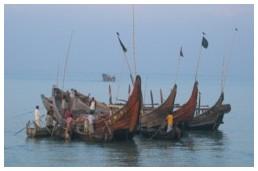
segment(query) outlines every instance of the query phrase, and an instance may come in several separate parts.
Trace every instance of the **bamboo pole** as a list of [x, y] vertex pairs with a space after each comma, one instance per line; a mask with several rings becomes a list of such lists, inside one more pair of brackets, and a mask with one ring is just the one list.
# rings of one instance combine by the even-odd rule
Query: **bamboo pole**
[[109, 104], [113, 104], [112, 101], [112, 96], [111, 85], [109, 83]]
[[130, 96], [131, 88], [129, 83], [128, 90], [128, 98]]
[[163, 104], [163, 96], [162, 89], [160, 89], [160, 103]]
[[63, 84], [62, 88], [64, 89], [64, 85], [66, 73], [68, 60], [70, 54], [71, 44], [73, 36], [73, 32], [75, 31], [72, 31], [71, 34], [69, 42], [67, 51], [66, 55], [64, 68], [63, 79]]
[[197, 62], [196, 70], [195, 77], [195, 81], [197, 81], [198, 72], [200, 63], [200, 59], [202, 54], [202, 48], [203, 50], [202, 46], [202, 44], [200, 47], [199, 54]]
[[179, 55], [178, 57], [178, 61], [176, 69], [176, 73], [175, 84], [177, 82], [178, 78], [179, 70], [180, 60], [181, 56]]
[[136, 59], [135, 50], [136, 52], [135, 45], [135, 18], [134, 5], [132, 5], [132, 18], [133, 22], [132, 20], [133, 24], [132, 37], [132, 43], [133, 51], [133, 55], [134, 69], [134, 75], [136, 78], [136, 73], [137, 75], [136, 70]]
[[124, 56], [126, 60], [127, 65], [130, 73], [130, 78], [133, 85], [134, 79], [132, 73], [132, 72], [129, 62], [128, 58], [126, 54], [127, 53], [123, 51]]
[[151, 89], [150, 92], [151, 104], [152, 108], [154, 108], [154, 107], [153, 94]]

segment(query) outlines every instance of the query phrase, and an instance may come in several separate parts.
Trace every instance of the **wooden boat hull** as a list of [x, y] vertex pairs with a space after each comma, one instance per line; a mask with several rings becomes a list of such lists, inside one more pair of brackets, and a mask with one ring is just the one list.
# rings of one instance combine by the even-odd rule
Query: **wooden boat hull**
[[192, 121], [190, 121], [186, 127], [190, 130], [217, 130], [221, 123], [222, 124], [223, 122], [224, 114], [230, 112], [231, 108], [230, 104], [222, 104], [224, 99], [224, 93], [221, 93], [221, 94], [214, 106], [213, 106], [209, 109], [201, 114], [194, 117]]
[[136, 131], [139, 120], [140, 111], [142, 102], [141, 83], [141, 81], [140, 76], [136, 76], [136, 77], [133, 90], [127, 102], [123, 107], [112, 114], [110, 115], [103, 115], [103, 117], [96, 119], [94, 125], [94, 133], [90, 134], [86, 132], [84, 132], [84, 128], [83, 124], [76, 124], [74, 131], [75, 137], [80, 137], [80, 138], [85, 140], [86, 141], [106, 141], [123, 140], [127, 140], [132, 139]]
[[143, 113], [143, 114], [140, 118], [140, 126], [142, 129], [149, 128], [159, 127], [163, 124], [164, 124], [166, 118], [168, 114], [172, 112], [176, 95], [177, 90], [177, 86], [176, 83], [171, 91], [170, 95], [168, 97], [165, 102], [158, 107], [151, 111], [147, 113]]
[[196, 109], [197, 102], [198, 90], [198, 83], [197, 80], [194, 84], [194, 85], [191, 96], [185, 104], [180, 107], [180, 108], [173, 112], [172, 113], [174, 117], [174, 123], [179, 125], [186, 124], [190, 121], [191, 121], [194, 115], [194, 113]]
[[45, 127], [43, 128], [35, 128], [29, 127], [30, 123], [29, 121], [26, 125], [26, 131], [27, 137], [32, 138], [40, 138], [49, 137], [51, 136], [50, 132], [52, 131]]
[[[198, 82], [195, 82], [194, 85], [191, 96], [188, 100], [182, 107], [177, 110], [173, 112], [172, 111], [172, 110], [161, 113], [159, 110], [154, 111], [157, 113], [156, 118], [151, 118], [149, 124], [147, 121], [147, 124], [143, 122], [140, 130], [141, 134], [146, 137], [146, 135], [151, 135], [155, 137], [155, 139], [174, 139], [173, 135], [167, 135], [164, 131], [162, 132], [159, 131], [164, 129], [166, 125], [165, 119], [168, 114], [172, 112], [174, 116], [174, 124], [177, 125], [183, 123], [189, 122], [192, 118], [197, 104], [198, 84]], [[169, 97], [173, 100], [173, 104], [169, 104], [173, 106], [174, 106], [174, 100], [175, 98], [176, 93], [176, 89], [175, 90], [173, 89], [175, 93], [174, 92], [173, 98]], [[168, 108], [167, 106], [167, 109], [174, 109], [172, 108]], [[176, 88], [177, 87], [175, 85], [174, 88]], [[159, 113], [163, 115], [158, 115]]]

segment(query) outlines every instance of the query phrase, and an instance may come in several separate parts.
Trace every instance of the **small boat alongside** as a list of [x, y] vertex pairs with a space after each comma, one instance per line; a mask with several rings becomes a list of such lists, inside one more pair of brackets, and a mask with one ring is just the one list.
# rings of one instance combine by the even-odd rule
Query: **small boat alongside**
[[165, 130], [165, 121], [168, 114], [172, 112], [176, 95], [177, 89], [177, 85], [175, 84], [168, 97], [165, 101], [164, 103], [163, 103], [158, 107], [149, 112], [145, 113], [143, 112], [142, 116], [140, 118], [140, 134], [145, 137], [149, 138], [150, 137], [155, 138], [159, 138], [163, 139], [163, 138], [167, 139], [172, 138], [170, 139], [175, 139], [175, 133], [171, 133], [167, 134]]
[[26, 131], [27, 137], [32, 138], [40, 138], [49, 137], [51, 136], [51, 132], [52, 130], [46, 127], [42, 128], [37, 127], [35, 123], [34, 122], [34, 127], [29, 127], [31, 126], [31, 122], [29, 120], [26, 125]]

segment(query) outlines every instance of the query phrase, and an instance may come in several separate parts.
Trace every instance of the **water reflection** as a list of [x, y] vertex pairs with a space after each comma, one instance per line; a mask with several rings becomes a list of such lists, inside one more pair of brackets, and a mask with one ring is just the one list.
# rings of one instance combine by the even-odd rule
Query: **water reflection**
[[120, 142], [115, 142], [111, 143], [103, 144], [103, 149], [104, 147], [107, 151], [106, 162], [107, 166], [138, 166], [138, 158], [139, 154], [137, 146], [133, 139], [132, 141]]
[[201, 149], [199, 148], [212, 147], [209, 149], [223, 150], [223, 148], [222, 148], [225, 142], [224, 142], [226, 139], [222, 131], [216, 130], [218, 131], [190, 131], [185, 133], [184, 138], [183, 137], [180, 141], [181, 145], [192, 151], [199, 150]]

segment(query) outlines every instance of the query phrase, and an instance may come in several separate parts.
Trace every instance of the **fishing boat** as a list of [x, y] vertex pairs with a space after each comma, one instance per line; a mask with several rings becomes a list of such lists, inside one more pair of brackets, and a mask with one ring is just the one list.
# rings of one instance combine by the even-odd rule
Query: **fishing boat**
[[155, 130], [159, 129], [162, 124], [164, 123], [167, 116], [167, 115], [173, 111], [174, 103], [176, 95], [177, 89], [177, 85], [175, 84], [168, 97], [165, 101], [164, 103], [163, 103], [158, 107], [153, 110], [145, 112], [144, 111], [140, 118], [140, 130], [141, 134], [145, 135], [149, 135], [156, 131]]
[[115, 76], [112, 76], [108, 74], [104, 73], [102, 75], [102, 81], [107, 82], [115, 82], [116, 79]]
[[[152, 122], [150, 119], [147, 123], [147, 118], [142, 118], [144, 119], [142, 120], [146, 122], [140, 122], [144, 125], [141, 125], [141, 135], [155, 139], [179, 139], [182, 135], [181, 131], [178, 126], [187, 124], [193, 118], [197, 103], [198, 87], [198, 82], [196, 81], [193, 88], [192, 93], [190, 97], [187, 102], [174, 111], [172, 111], [174, 106], [174, 102], [176, 94], [176, 84], [174, 87], [169, 97], [164, 103], [164, 104], [171, 98], [170, 108], [168, 108], [169, 104], [165, 105], [169, 110], [161, 112], [159, 109], [164, 105], [162, 105], [154, 111], [155, 111], [155, 115], [154, 112], [151, 112], [153, 116], [157, 116], [152, 118]], [[172, 113], [174, 117], [174, 127], [172, 131], [168, 133], [166, 131], [166, 120], [165, 122], [166, 116], [170, 113]], [[163, 114], [161, 115], [158, 114]]]
[[132, 139], [137, 130], [137, 126], [139, 121], [139, 117], [141, 108], [142, 100], [141, 85], [141, 81], [140, 76], [136, 76], [133, 90], [131, 94], [128, 99], [127, 103], [120, 109], [115, 112], [108, 115], [102, 115], [102, 117], [96, 117], [94, 124], [94, 132], [92, 133], [85, 131], [85, 125], [84, 125], [86, 117], [84, 117], [85, 119], [81, 118], [81, 122], [77, 122], [74, 131], [74, 135], [86, 141], [103, 141], [124, 140], [128, 140]]
[[204, 112], [196, 116], [188, 123], [187, 128], [187, 129], [194, 130], [217, 130], [221, 123], [222, 125], [223, 123], [224, 114], [230, 112], [231, 108], [230, 104], [222, 104], [224, 99], [224, 94], [222, 91], [221, 94], [216, 103], [210, 108], [203, 111]]
[[34, 127], [30, 127], [31, 123], [29, 120], [26, 125], [26, 131], [27, 137], [32, 138], [40, 138], [49, 137], [51, 136], [51, 132], [52, 130], [46, 127], [42, 128], [37, 128], [37, 127], [34, 122]]

